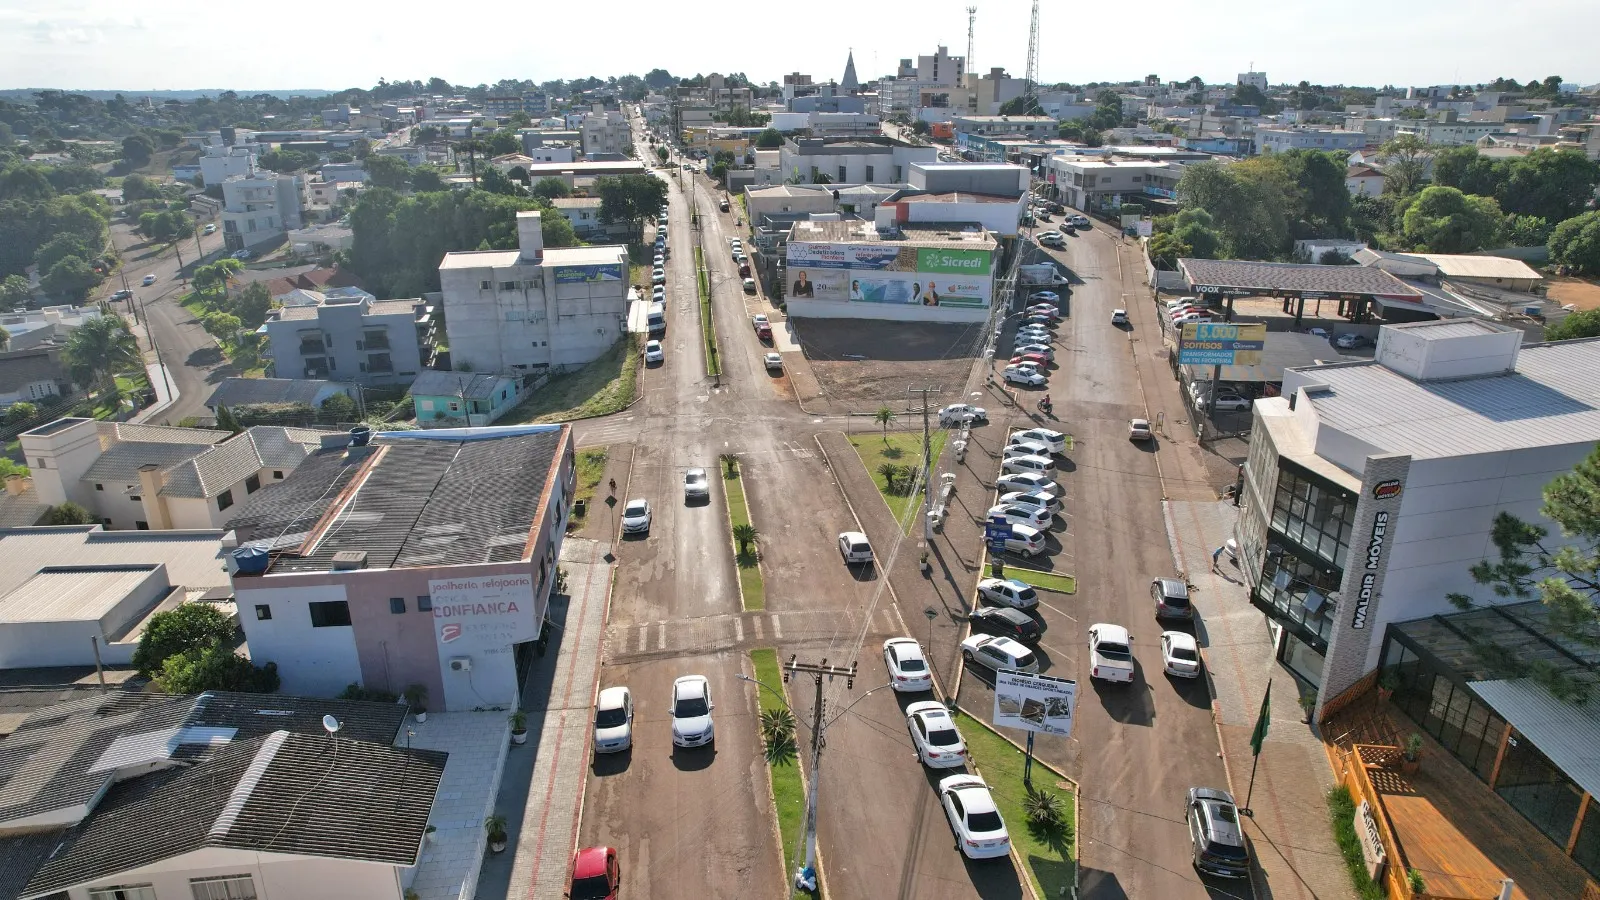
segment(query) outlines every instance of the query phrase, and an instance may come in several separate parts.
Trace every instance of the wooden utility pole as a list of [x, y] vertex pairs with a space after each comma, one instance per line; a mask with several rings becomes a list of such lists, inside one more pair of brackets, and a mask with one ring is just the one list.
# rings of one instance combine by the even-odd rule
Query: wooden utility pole
[[821, 779], [819, 769], [824, 740], [824, 708], [823, 687], [825, 679], [845, 678], [847, 689], [852, 689], [857, 666], [854, 662], [848, 667], [828, 665], [826, 658], [815, 664], [799, 662], [796, 655], [792, 655], [790, 661], [784, 665], [783, 679], [787, 683], [792, 674], [803, 673], [812, 675], [815, 686], [812, 733], [812, 762], [807, 804], [806, 825], [803, 837], [804, 862], [802, 869], [794, 874], [797, 879], [805, 872], [815, 870], [816, 851], [818, 787]]

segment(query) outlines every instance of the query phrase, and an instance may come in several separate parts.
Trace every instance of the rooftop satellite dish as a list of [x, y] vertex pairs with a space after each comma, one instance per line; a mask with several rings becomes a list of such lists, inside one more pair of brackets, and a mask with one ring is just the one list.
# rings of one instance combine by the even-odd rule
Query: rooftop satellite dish
[[339, 720], [330, 714], [322, 716], [322, 724], [325, 730], [331, 735], [341, 730], [342, 724]]

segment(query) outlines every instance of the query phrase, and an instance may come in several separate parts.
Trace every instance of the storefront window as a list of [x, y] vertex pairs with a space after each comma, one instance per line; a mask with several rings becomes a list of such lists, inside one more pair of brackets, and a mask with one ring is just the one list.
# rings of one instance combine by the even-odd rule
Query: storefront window
[[1356, 502], [1353, 496], [1315, 481], [1310, 477], [1286, 465], [1279, 470], [1271, 520], [1272, 527], [1290, 541], [1340, 568], [1344, 566], [1348, 553]]
[[1582, 791], [1524, 737], [1513, 734], [1507, 749], [1495, 790], [1554, 842], [1564, 847], [1570, 837], [1580, 803]]
[[1405, 714], [1438, 740], [1486, 783], [1491, 777], [1500, 742], [1505, 730], [1505, 722], [1467, 689], [1434, 672], [1411, 649], [1391, 638], [1385, 645], [1383, 657], [1384, 671], [1394, 673], [1398, 682], [1393, 700]]
[[1263, 565], [1261, 582], [1256, 586], [1255, 595], [1256, 605], [1269, 609], [1276, 619], [1298, 626], [1306, 633], [1301, 636], [1319, 652], [1325, 652], [1331, 632], [1336, 603], [1332, 598], [1339, 588], [1343, 575], [1339, 570], [1305, 561], [1293, 552], [1282, 552], [1275, 555], [1269, 554]]
[[1325, 664], [1325, 655], [1290, 633], [1285, 639], [1285, 645], [1281, 658], [1284, 663], [1290, 670], [1316, 688], [1321, 687], [1323, 669]]

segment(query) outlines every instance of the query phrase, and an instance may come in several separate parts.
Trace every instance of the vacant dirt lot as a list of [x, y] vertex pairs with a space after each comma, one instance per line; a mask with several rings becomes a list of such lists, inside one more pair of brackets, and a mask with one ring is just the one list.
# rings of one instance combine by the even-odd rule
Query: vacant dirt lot
[[794, 319], [789, 319], [824, 398], [807, 406], [814, 409], [823, 404], [833, 413], [871, 413], [886, 404], [897, 410], [906, 408], [910, 398], [906, 393], [908, 386], [939, 385], [944, 389], [945, 404], [960, 394], [982, 342], [983, 324], [956, 325], [840, 319]]
[[1588, 310], [1600, 308], [1600, 285], [1593, 281], [1567, 276], [1547, 276], [1549, 286], [1548, 295], [1551, 300], [1563, 305], [1571, 304], [1580, 310]]

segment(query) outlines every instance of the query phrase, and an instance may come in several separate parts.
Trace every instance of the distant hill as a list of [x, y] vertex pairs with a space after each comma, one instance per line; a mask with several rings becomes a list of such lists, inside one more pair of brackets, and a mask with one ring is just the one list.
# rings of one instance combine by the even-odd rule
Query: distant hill
[[[171, 99], [190, 102], [203, 96], [214, 98], [228, 89], [217, 88], [212, 89], [180, 90], [72, 90], [63, 92], [83, 95], [101, 101], [113, 99], [118, 93], [130, 100], [141, 97], [149, 97], [163, 101]], [[242, 98], [264, 93], [287, 99], [293, 96], [314, 97], [330, 95], [337, 91], [325, 89], [263, 90], [247, 90], [233, 89]], [[26, 88], [22, 89], [0, 90], [0, 99], [15, 101], [32, 101], [33, 94], [47, 88]]]

